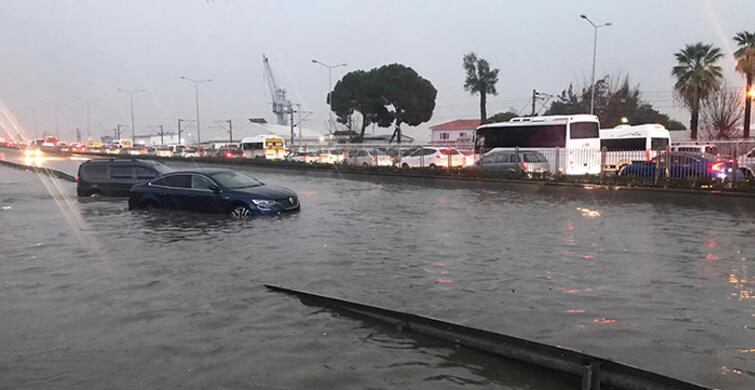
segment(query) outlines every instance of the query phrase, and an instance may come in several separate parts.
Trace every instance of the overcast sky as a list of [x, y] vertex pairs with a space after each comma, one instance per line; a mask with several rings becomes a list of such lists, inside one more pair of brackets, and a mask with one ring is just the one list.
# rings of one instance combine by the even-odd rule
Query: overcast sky
[[743, 79], [734, 71], [732, 35], [741, 30], [755, 31], [755, 4], [752, 0], [552, 1], [445, 1], [355, 1], [129, 0], [76, 0], [64, 1], [0, 0], [0, 102], [14, 113], [29, 135], [55, 134], [57, 128], [63, 139], [72, 139], [75, 127], [86, 128], [86, 104], [75, 98], [95, 99], [91, 104], [92, 135], [111, 134], [116, 124], [130, 124], [128, 96], [115, 89], [147, 89], [146, 93], [134, 96], [137, 134], [155, 132], [159, 123], [174, 131], [178, 117], [191, 119], [195, 117], [194, 86], [178, 77], [214, 80], [199, 87], [203, 134], [220, 134], [221, 130], [212, 121], [231, 119], [240, 128], [248, 117], [272, 117], [269, 90], [263, 78], [262, 54], [269, 56], [278, 81], [287, 90], [292, 101], [312, 112], [305, 126], [325, 130], [328, 113], [325, 99], [328, 83], [327, 69], [310, 62], [314, 58], [329, 64], [348, 63], [347, 67], [333, 70], [333, 83], [349, 70], [371, 68], [396, 61], [411, 67], [434, 84], [438, 92], [435, 113], [429, 123], [408, 130], [409, 134], [426, 141], [428, 126], [454, 119], [479, 117], [478, 97], [464, 92], [461, 59], [466, 52], [475, 51], [500, 70], [499, 96], [489, 98], [489, 114], [511, 109], [526, 113], [532, 89], [555, 94], [573, 82], [590, 82], [593, 28], [578, 16], [583, 12], [597, 23], [611, 21], [613, 26], [599, 29], [597, 74], [627, 72], [655, 107], [686, 123], [689, 116], [672, 102], [670, 73], [674, 53], [685, 44], [701, 41], [719, 45], [727, 56], [721, 63], [730, 87], [743, 85]]

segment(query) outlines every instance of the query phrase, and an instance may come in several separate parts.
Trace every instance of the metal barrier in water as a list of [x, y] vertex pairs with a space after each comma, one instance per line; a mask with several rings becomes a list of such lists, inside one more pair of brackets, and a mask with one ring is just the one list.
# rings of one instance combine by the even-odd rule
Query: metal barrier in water
[[277, 286], [265, 284], [268, 289], [298, 297], [304, 304], [325, 307], [349, 315], [375, 320], [393, 326], [398, 330], [407, 330], [434, 337], [460, 345], [574, 376], [582, 380], [582, 390], [599, 390], [602, 384], [618, 389], [636, 390], [645, 389], [674, 390], [712, 390], [711, 388], [676, 379], [621, 363], [572, 350], [548, 345], [528, 340], [406, 313]]

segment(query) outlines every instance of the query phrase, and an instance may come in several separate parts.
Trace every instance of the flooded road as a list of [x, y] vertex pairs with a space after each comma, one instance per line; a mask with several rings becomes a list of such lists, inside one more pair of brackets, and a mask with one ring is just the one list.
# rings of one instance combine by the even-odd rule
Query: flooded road
[[[267, 291], [261, 284], [272, 283], [414, 313], [584, 351], [701, 384], [731, 389], [755, 388], [755, 209], [712, 210], [705, 204], [674, 205], [660, 202], [627, 202], [470, 188], [434, 187], [322, 177], [250, 167], [243, 168], [267, 183], [290, 187], [299, 193], [303, 208], [301, 213], [246, 221], [189, 213], [129, 212], [125, 200], [76, 200], [74, 184], [0, 166], [0, 329], [0, 388], [170, 388], [463, 388], [564, 388], [558, 378], [545, 378], [521, 366], [439, 342], [406, 335], [301, 304], [297, 299]], [[47, 166], [75, 174], [78, 160], [45, 161]]]

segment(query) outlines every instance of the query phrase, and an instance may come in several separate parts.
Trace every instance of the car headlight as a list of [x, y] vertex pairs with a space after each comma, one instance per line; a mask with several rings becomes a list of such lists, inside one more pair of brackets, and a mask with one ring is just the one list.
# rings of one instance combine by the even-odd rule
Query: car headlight
[[272, 200], [260, 200], [252, 199], [252, 201], [257, 207], [262, 208], [271, 208], [277, 204], [277, 202]]

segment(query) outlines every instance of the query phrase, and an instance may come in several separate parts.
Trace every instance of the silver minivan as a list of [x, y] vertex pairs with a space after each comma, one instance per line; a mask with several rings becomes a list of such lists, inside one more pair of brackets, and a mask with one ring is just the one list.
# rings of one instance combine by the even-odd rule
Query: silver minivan
[[494, 149], [486, 154], [479, 160], [475, 164], [476, 167], [484, 171], [495, 172], [515, 172], [520, 171], [528, 173], [540, 173], [547, 172], [549, 167], [548, 161], [542, 153], [535, 151], [519, 151], [518, 154], [512, 150], [498, 150]]

